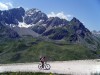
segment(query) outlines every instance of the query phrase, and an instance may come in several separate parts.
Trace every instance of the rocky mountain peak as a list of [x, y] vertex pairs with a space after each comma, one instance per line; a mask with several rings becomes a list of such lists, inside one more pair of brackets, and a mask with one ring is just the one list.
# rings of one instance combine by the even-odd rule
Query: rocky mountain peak
[[24, 22], [27, 24], [35, 24], [39, 22], [41, 20], [42, 21], [46, 21], [48, 19], [47, 15], [39, 10], [39, 9], [34, 8], [32, 9], [31, 9], [27, 11], [26, 11], [24, 19]]
[[59, 17], [52, 17], [48, 18], [48, 20], [46, 22], [47, 26], [54, 26], [52, 27], [57, 26], [64, 26], [68, 24], [68, 21], [64, 19], [60, 19]]
[[26, 15], [31, 16], [33, 14], [38, 13], [36, 12], [41, 12], [39, 9], [33, 8], [31, 9], [30, 9], [26, 11]]
[[74, 18], [70, 21], [73, 22], [77, 22], [75, 23], [79, 22], [78, 23], [80, 22], [77, 18], [73, 17]]
[[78, 30], [77, 29], [85, 30], [86, 29], [82, 22], [81, 22], [76, 18], [74, 17], [70, 22], [70, 26], [71, 24], [74, 28], [74, 29]]
[[25, 15], [25, 11], [24, 8], [20, 7], [21, 8], [16, 8], [8, 10], [2, 11], [0, 13], [0, 22], [5, 22], [7, 24], [13, 24], [18, 25], [18, 22], [22, 22], [23, 20], [23, 16]]

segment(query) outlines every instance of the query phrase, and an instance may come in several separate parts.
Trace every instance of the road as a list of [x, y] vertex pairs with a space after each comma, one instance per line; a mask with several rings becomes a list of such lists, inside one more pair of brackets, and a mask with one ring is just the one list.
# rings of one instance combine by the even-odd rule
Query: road
[[39, 70], [38, 67], [39, 62], [27, 63], [23, 63], [9, 64], [4, 64], [0, 65], [0, 72], [20, 72], [18, 71], [25, 72], [41, 72], [50, 73], [51, 71], [51, 73], [66, 74], [81, 75], [91, 75], [93, 73], [100, 73], [100, 60], [98, 59], [94, 60], [84, 60], [70, 61], [61, 61], [49, 62], [47, 63], [51, 65], [51, 69], [49, 70]]

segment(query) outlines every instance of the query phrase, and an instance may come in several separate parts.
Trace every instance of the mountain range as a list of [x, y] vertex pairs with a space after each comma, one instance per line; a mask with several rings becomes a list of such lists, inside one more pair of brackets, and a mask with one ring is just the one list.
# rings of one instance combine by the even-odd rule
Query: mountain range
[[11, 29], [12, 29], [12, 32], [13, 30], [16, 34], [14, 38], [18, 37], [18, 35], [22, 37], [23, 36], [25, 36], [30, 35], [34, 37], [43, 36], [50, 39], [55, 40], [67, 39], [68, 36], [70, 38], [67, 40], [73, 41], [77, 41], [80, 39], [77, 37], [85, 38], [85, 36], [91, 36], [91, 32], [86, 28], [85, 27], [79, 20], [74, 17], [71, 21], [67, 21], [66, 19], [61, 19], [58, 17], [52, 17], [48, 18], [46, 14], [37, 9], [34, 8], [29, 10], [25, 12], [25, 11], [21, 6], [20, 8], [16, 8], [4, 11], [1, 11], [0, 14], [1, 12], [0, 17], [0, 21], [1, 25], [2, 25]]
[[[46, 55], [50, 58], [50, 60], [65, 60], [87, 58], [99, 58], [100, 42], [100, 38], [95, 35], [86, 28], [83, 23], [78, 20], [77, 18], [73, 17], [73, 19], [69, 21], [65, 19], [62, 19], [58, 17], [49, 17], [44, 13], [38, 9], [34, 8], [30, 9], [26, 11], [21, 7], [17, 8], [15, 8], [7, 10], [1, 11], [0, 12], [0, 51], [0, 63], [7, 62], [9, 59], [9, 62], [18, 62], [33, 61], [31, 60], [36, 61], [30, 56], [33, 56], [33, 58], [38, 57], [41, 55]], [[34, 51], [32, 51], [32, 47], [34, 49], [35, 47], [36, 45], [37, 54], [35, 55], [34, 56]], [[65, 53], [65, 56], [60, 57], [59, 55], [63, 55], [61, 52], [63, 53], [63, 49]], [[52, 54], [51, 58], [48, 55], [48, 54]], [[60, 52], [59, 48], [60, 46], [62, 51]], [[78, 48], [78, 51], [74, 51], [74, 50]], [[55, 51], [53, 52], [52, 53], [52, 48]], [[42, 53], [47, 50], [45, 54]], [[31, 51], [33, 54], [29, 55]], [[26, 58], [24, 54], [28, 55], [27, 56]], [[50, 47], [50, 48], [47, 46], [45, 45], [49, 45]], [[74, 58], [75, 54], [77, 57]], [[51, 49], [51, 51], [47, 51], [50, 49]], [[80, 56], [81, 52], [83, 52], [82, 55], [81, 54]], [[7, 57], [5, 59], [5, 56], [9, 56]], [[27, 57], [30, 57], [30, 60], [28, 60], [29, 58]], [[57, 53], [56, 55], [56, 51], [58, 51]], [[38, 51], [39, 49], [40, 49], [40, 51]], [[41, 51], [41, 50], [45, 50], [43, 51]], [[72, 53], [72, 54], [70, 53], [71, 51]], [[70, 48], [73, 47], [72, 49]], [[1, 60], [4, 59], [6, 60]], [[68, 58], [67, 56], [68, 54]], [[36, 60], [38, 60], [37, 58]], [[46, 48], [48, 49], [45, 49]], [[89, 53], [86, 53], [87, 52]]]

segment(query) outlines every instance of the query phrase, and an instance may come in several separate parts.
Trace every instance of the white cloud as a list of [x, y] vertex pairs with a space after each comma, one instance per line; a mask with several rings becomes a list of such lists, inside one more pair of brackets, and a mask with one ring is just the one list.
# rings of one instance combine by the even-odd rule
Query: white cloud
[[30, 9], [29, 8], [25, 8], [26, 11]]
[[5, 3], [0, 2], [0, 10], [7, 10], [13, 7], [12, 3], [9, 2]]
[[72, 15], [68, 15], [70, 14], [66, 15], [65, 16], [64, 12], [61, 12], [57, 13], [51, 12], [49, 15], [48, 13], [48, 17], [58, 17], [62, 19], [67, 19], [68, 21], [71, 17], [72, 19]]
[[13, 6], [12, 3], [8, 2], [9, 3], [4, 3], [10, 8], [14, 7]]
[[72, 15], [67, 15], [67, 17], [72, 17]]

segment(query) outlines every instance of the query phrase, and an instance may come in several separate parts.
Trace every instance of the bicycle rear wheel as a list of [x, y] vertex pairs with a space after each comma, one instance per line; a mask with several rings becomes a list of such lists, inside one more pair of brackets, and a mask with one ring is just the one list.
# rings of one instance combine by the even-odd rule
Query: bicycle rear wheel
[[48, 70], [52, 67], [48, 64], [45, 64], [45, 68]]
[[42, 65], [40, 64], [39, 63], [38, 67], [41, 71], [42, 68]]

